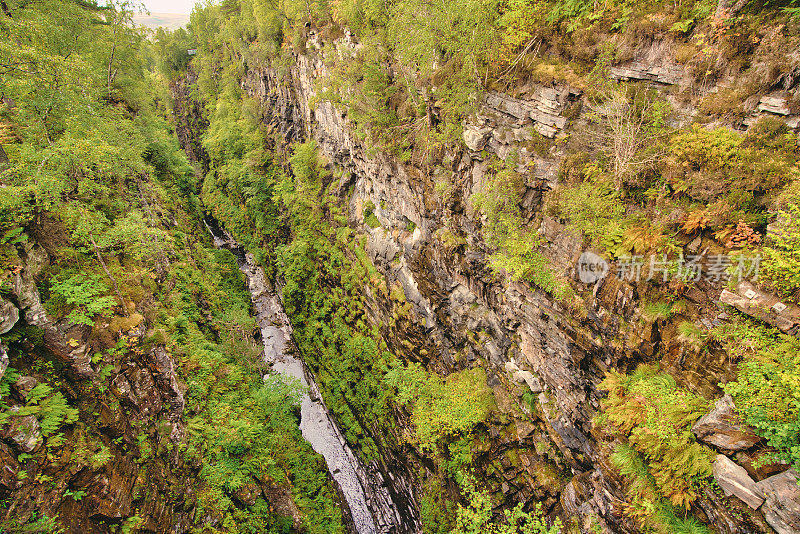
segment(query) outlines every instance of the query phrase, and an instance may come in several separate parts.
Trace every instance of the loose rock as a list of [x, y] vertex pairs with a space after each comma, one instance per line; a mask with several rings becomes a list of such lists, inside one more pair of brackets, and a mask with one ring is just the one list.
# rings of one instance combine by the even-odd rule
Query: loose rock
[[729, 451], [736, 451], [749, 448], [761, 440], [750, 428], [739, 422], [739, 418], [735, 411], [733, 400], [730, 395], [726, 394], [717, 401], [711, 412], [699, 419], [692, 428], [692, 431], [698, 439], [721, 449]]
[[726, 455], [718, 455], [713, 464], [713, 476], [726, 495], [734, 495], [755, 510], [764, 502], [764, 497], [762, 491], [747, 473], [745, 469], [732, 461]]
[[800, 530], [800, 486], [798, 486], [798, 474], [793, 468], [780, 474], [767, 478], [757, 484], [758, 489], [766, 497], [762, 510], [767, 521], [775, 530], [779, 534], [797, 534]]

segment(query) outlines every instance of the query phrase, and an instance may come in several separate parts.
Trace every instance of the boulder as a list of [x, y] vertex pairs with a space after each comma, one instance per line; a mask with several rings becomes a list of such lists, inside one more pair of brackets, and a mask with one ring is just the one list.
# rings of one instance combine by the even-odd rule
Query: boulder
[[800, 530], [800, 486], [798, 486], [798, 474], [793, 468], [782, 473], [768, 478], [758, 483], [756, 488], [766, 497], [762, 510], [767, 521], [775, 530], [779, 534], [797, 534]]
[[797, 334], [800, 323], [800, 307], [787, 303], [781, 302], [778, 297], [761, 291], [747, 281], [741, 281], [737, 286], [735, 291], [723, 290], [719, 299], [721, 303], [731, 305], [743, 313], [777, 327], [785, 333], [792, 335]]
[[761, 481], [767, 478], [782, 473], [791, 467], [786, 461], [775, 459], [774, 454], [766, 449], [754, 451], [739, 451], [731, 458], [737, 463], [746, 469], [754, 480]]
[[479, 151], [483, 149], [488, 139], [488, 132], [484, 130], [479, 130], [467, 125], [464, 130], [463, 134], [463, 138], [466, 145], [471, 151]]
[[[37, 449], [43, 442], [38, 421], [33, 415], [17, 416], [12, 415], [10, 419], [9, 423], [0, 428], [0, 437], [9, 440], [15, 444], [18, 450], [24, 453], [30, 453]], [[20, 408], [17, 406], [11, 407], [11, 413], [18, 412]]]
[[539, 393], [543, 391], [542, 385], [538, 379], [529, 371], [521, 370], [517, 370], [513, 375], [513, 380], [518, 384], [527, 384], [532, 393]]
[[486, 98], [486, 104], [493, 109], [512, 116], [517, 119], [526, 119], [532, 110], [533, 106], [528, 102], [512, 98], [499, 93], [490, 93]]
[[717, 401], [713, 409], [706, 415], [700, 418], [693, 426], [692, 431], [699, 440], [727, 451], [736, 451], [749, 448], [756, 444], [761, 439], [751, 429], [739, 421], [739, 417], [735, 410], [733, 399], [727, 394]]
[[719, 454], [715, 459], [713, 465], [713, 476], [726, 495], [734, 495], [755, 510], [764, 502], [764, 497], [756, 482], [748, 475], [745, 469], [732, 461], [727, 456]]
[[9, 332], [17, 322], [19, 319], [19, 309], [12, 303], [0, 297], [0, 335]]
[[635, 80], [652, 81], [667, 85], [674, 85], [680, 83], [685, 73], [685, 68], [680, 65], [672, 63], [668, 63], [660, 65], [656, 65], [646, 62], [634, 61], [624, 66], [611, 67], [610, 70], [611, 77], [623, 81]]
[[765, 96], [761, 98], [758, 108], [758, 110], [774, 114], [786, 116], [790, 114], [791, 112], [788, 106], [787, 99], [782, 97]]

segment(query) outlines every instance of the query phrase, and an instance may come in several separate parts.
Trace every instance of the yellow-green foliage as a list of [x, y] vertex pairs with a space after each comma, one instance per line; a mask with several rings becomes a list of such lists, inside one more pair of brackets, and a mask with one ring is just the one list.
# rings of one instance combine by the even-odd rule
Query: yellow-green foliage
[[448, 227], [443, 227], [436, 230], [433, 237], [442, 244], [448, 252], [452, 252], [458, 248], [459, 246], [466, 245], [467, 242], [465, 238], [457, 234]]
[[608, 397], [603, 404], [603, 416], [614, 430], [627, 439], [631, 446], [645, 458], [648, 470], [660, 492], [672, 505], [688, 507], [699, 495], [699, 481], [711, 475], [711, 461], [714, 455], [711, 450], [697, 442], [690, 430], [691, 425], [708, 410], [708, 401], [676, 385], [675, 380], [668, 374], [660, 373], [657, 366], [640, 365], [632, 375], [611, 371], [599, 387], [609, 391]]
[[686, 193], [695, 199], [707, 202], [717, 199], [725, 199], [733, 210], [748, 208], [754, 194], [763, 193], [786, 184], [795, 171], [793, 166], [797, 158], [797, 140], [792, 137], [783, 123], [777, 124], [770, 120], [761, 120], [745, 136], [725, 128], [708, 129], [696, 125], [675, 135], [670, 143], [666, 174], [674, 191], [678, 193]]
[[547, 210], [553, 215], [567, 220], [570, 226], [588, 237], [592, 246], [605, 248], [613, 254], [616, 250], [613, 235], [622, 239], [623, 225], [622, 219], [625, 209], [618, 192], [614, 189], [612, 180], [601, 171], [598, 165], [593, 163], [584, 166], [581, 173], [586, 179], [573, 185], [562, 184], [547, 195]]
[[786, 211], [781, 212], [780, 217], [783, 222], [772, 239], [762, 250], [764, 258], [762, 263], [764, 276], [783, 294], [796, 297], [800, 287], [800, 206], [792, 203]]
[[482, 217], [484, 239], [498, 250], [489, 257], [490, 265], [496, 273], [507, 273], [512, 280], [528, 280], [560, 299], [572, 295], [571, 287], [557, 277], [549, 267], [549, 262], [539, 250], [546, 243], [534, 225], [530, 225], [523, 219], [519, 204], [520, 199], [525, 187], [523, 176], [517, 172], [517, 158], [513, 154], [506, 162], [495, 162], [493, 171], [482, 189], [471, 196], [471, 200], [477, 212]]
[[610, 458], [612, 463], [628, 481], [627, 495], [630, 501], [624, 508], [627, 514], [637, 519], [646, 532], [653, 532], [659, 534], [710, 534], [709, 530], [686, 511], [679, 510], [664, 500], [657, 483], [643, 457], [637, 450], [626, 444], [618, 444]]
[[285, 211], [292, 238], [277, 249], [278, 269], [285, 282], [283, 290], [284, 307], [292, 321], [295, 339], [306, 362], [314, 372], [322, 393], [349, 441], [359, 445], [359, 452], [372, 460], [378, 453], [375, 436], [386, 434], [389, 422], [386, 402], [389, 394], [381, 381], [386, 362], [393, 359], [374, 327], [366, 320], [364, 287], [377, 277], [377, 271], [364, 249], [365, 239], [353, 239], [349, 229], [335, 227], [322, 217], [339, 209], [338, 200], [329, 192], [322, 189], [329, 176], [313, 142], [296, 145], [291, 161], [294, 178], [287, 176], [275, 185], [275, 200]]
[[52, 299], [46, 303], [51, 310], [57, 307], [65, 307], [71, 310], [66, 317], [76, 324], [92, 325], [95, 316], [107, 316], [115, 302], [113, 297], [107, 295], [101, 296], [109, 291], [108, 285], [100, 276], [83, 273], [79, 273], [70, 277], [57, 280], [52, 283], [51, 287]]
[[[41, 434], [45, 437], [49, 437], [59, 428], [63, 425], [69, 425], [77, 422], [79, 413], [77, 409], [70, 407], [62, 393], [58, 391], [54, 391], [52, 387], [46, 384], [37, 384], [26, 396], [27, 404], [16, 411], [10, 411], [4, 403], [0, 403], [0, 407], [5, 408], [0, 414], [0, 425], [8, 424], [12, 418], [34, 415], [39, 422]], [[6, 387], [0, 386], [0, 392], [8, 392], [8, 381], [6, 381]], [[9, 374], [9, 379], [19, 376], [13, 372]]]
[[492, 500], [488, 494], [477, 490], [474, 479], [470, 476], [465, 476], [462, 485], [468, 501], [468, 506], [459, 506], [455, 528], [450, 534], [560, 534], [562, 526], [560, 519], [556, 519], [552, 526], [548, 526], [547, 520], [542, 513], [541, 504], [537, 503], [532, 513], [524, 512], [521, 503], [511, 510], [505, 510], [500, 519], [495, 519]]
[[385, 377], [385, 383], [398, 389], [397, 402], [402, 405], [411, 405], [412, 416], [420, 446], [423, 450], [435, 451], [437, 442], [443, 438], [452, 438], [469, 433], [476, 425], [486, 420], [494, 407], [494, 397], [486, 382], [486, 373], [481, 367], [454, 373], [443, 379], [435, 374], [426, 372], [420, 364], [412, 362], [405, 367], [396, 361]]

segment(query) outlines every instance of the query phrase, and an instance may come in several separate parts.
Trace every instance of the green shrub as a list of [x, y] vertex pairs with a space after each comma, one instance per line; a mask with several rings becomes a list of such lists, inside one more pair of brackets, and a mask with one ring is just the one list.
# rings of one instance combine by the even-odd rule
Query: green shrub
[[739, 411], [749, 425], [773, 447], [778, 451], [777, 456], [800, 469], [800, 340], [793, 336], [784, 335], [776, 329], [768, 328], [749, 319], [738, 323], [731, 323], [717, 328], [714, 332], [715, 337], [721, 341], [733, 357], [741, 360], [738, 367], [736, 380], [723, 385], [726, 392], [731, 394]]
[[293, 237], [277, 250], [278, 268], [286, 283], [283, 289], [284, 306], [293, 323], [296, 340], [305, 360], [314, 372], [323, 395], [350, 442], [358, 444], [361, 454], [370, 459], [378, 455], [375, 436], [385, 437], [388, 414], [388, 392], [382, 382], [383, 370], [393, 356], [383, 349], [376, 331], [364, 319], [365, 311], [363, 289], [377, 272], [360, 242], [353, 240], [349, 229], [332, 227], [323, 221], [323, 214], [339, 209], [337, 200], [320, 189], [327, 172], [319, 161], [315, 143], [296, 146], [291, 162], [295, 179], [285, 177], [276, 187], [276, 200], [285, 210], [287, 223]]
[[62, 303], [71, 310], [67, 316], [72, 322], [91, 326], [96, 316], [107, 316], [116, 302], [112, 296], [102, 296], [110, 291], [106, 282], [98, 275], [79, 273], [64, 279], [54, 281], [50, 287], [55, 303]]
[[363, 210], [363, 217], [364, 223], [373, 228], [377, 228], [381, 226], [380, 222], [374, 212], [375, 206], [372, 201], [368, 201], [364, 203]]
[[[9, 408], [0, 413], [0, 425], [6, 423], [13, 417], [35, 415], [39, 423], [42, 436], [49, 437], [62, 426], [73, 424], [78, 420], [79, 413], [77, 409], [70, 407], [62, 393], [58, 391], [54, 391], [52, 387], [44, 383], [39, 383], [28, 394], [26, 398], [26, 405], [13, 413]], [[10, 377], [18, 376], [15, 372], [11, 372]], [[4, 387], [0, 385], [0, 393]]]
[[797, 293], [800, 288], [800, 206], [792, 203], [787, 210], [780, 212], [779, 220], [784, 221], [773, 236], [771, 241], [762, 248], [763, 258], [761, 266], [766, 279], [773, 284], [782, 295], [792, 296], [796, 297]]
[[710, 530], [685, 511], [681, 512], [664, 500], [658, 486], [641, 454], [637, 450], [626, 444], [621, 444], [616, 446], [610, 458], [613, 465], [626, 479], [628, 483], [627, 494], [632, 503], [626, 506], [626, 512], [638, 520], [643, 527], [652, 532], [668, 532], [672, 534], [711, 534]]
[[491, 498], [488, 494], [478, 491], [472, 478], [467, 476], [462, 479], [462, 487], [468, 501], [468, 506], [459, 506], [456, 518], [456, 525], [450, 534], [560, 534], [562, 527], [560, 519], [556, 519], [552, 526], [548, 526], [547, 521], [543, 514], [541, 504], [537, 503], [532, 512], [524, 512], [521, 503], [511, 510], [505, 510], [502, 518], [498, 521], [494, 520], [493, 506]]
[[571, 228], [588, 237], [591, 246], [604, 248], [617, 257], [622, 251], [614, 243], [610, 236], [619, 234], [621, 244], [625, 208], [618, 191], [616, 191], [611, 180], [604, 174], [596, 164], [588, 164], [581, 170], [586, 180], [573, 185], [561, 185], [548, 194], [546, 201], [547, 211], [553, 216], [566, 220]]
[[494, 407], [493, 395], [486, 383], [485, 370], [478, 368], [454, 373], [443, 379], [437, 375], [426, 372], [419, 364], [413, 362], [404, 367], [397, 361], [385, 376], [386, 383], [397, 389], [397, 402], [401, 405], [412, 405], [412, 417], [420, 447], [426, 451], [435, 451], [439, 440], [468, 434], [476, 425], [486, 420]]
[[496, 161], [484, 187], [472, 195], [471, 200], [477, 212], [483, 219], [483, 235], [486, 242], [497, 249], [489, 258], [491, 268], [498, 274], [507, 273], [512, 280], [528, 280], [558, 298], [565, 299], [574, 294], [566, 282], [558, 278], [549, 266], [549, 262], [540, 251], [545, 241], [534, 226], [529, 224], [523, 219], [519, 203], [525, 187], [523, 178], [517, 171], [517, 157], [513, 155], [505, 162]]
[[786, 184], [793, 176], [793, 165], [797, 158], [796, 141], [789, 143], [767, 126], [758, 127], [757, 131], [745, 137], [735, 131], [724, 128], [707, 129], [694, 124], [691, 128], [679, 132], [671, 139], [665, 173], [674, 192], [678, 194], [686, 193], [693, 198], [707, 203], [724, 198], [729, 205], [729, 210], [756, 209], [752, 204], [753, 194], [761, 195]]

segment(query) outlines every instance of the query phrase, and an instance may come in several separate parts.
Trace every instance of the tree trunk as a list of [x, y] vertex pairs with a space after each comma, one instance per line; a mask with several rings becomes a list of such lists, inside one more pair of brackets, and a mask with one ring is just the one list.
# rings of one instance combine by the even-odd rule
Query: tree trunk
[[111, 281], [123, 311], [123, 313], [127, 318], [129, 314], [123, 298], [120, 291], [116, 280], [111, 273], [102, 257], [98, 246], [92, 234], [90, 232], [89, 238], [97, 258], [107, 276]]
[[715, 19], [720, 20], [731, 18], [747, 4], [751, 0], [736, 0], [735, 2], [731, 0], [719, 0], [715, 13]]

